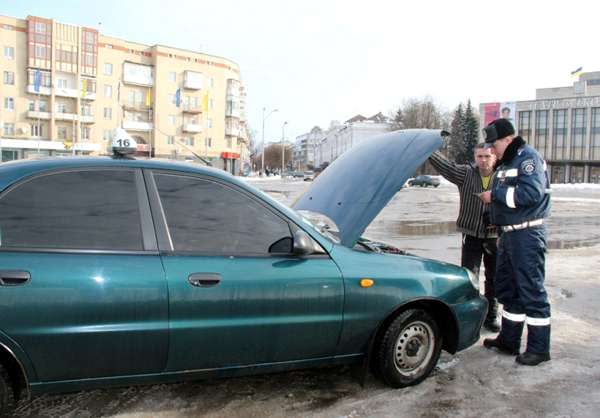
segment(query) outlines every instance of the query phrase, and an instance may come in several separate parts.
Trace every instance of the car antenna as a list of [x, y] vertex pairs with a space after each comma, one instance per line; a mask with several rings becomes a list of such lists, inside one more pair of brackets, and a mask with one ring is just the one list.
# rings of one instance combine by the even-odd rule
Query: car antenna
[[181, 145], [185, 148], [195, 157], [201, 161], [205, 164], [210, 167], [212, 167], [212, 163], [206, 159], [202, 157], [196, 153], [184, 143], [178, 139], [176, 139], [176, 142], [180, 145]]

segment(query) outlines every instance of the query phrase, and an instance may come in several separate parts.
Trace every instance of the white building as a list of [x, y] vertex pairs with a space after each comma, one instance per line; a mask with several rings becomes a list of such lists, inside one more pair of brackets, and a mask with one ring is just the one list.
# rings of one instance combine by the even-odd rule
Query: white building
[[357, 115], [341, 124], [336, 121], [332, 121], [330, 127], [324, 134], [322, 139], [315, 149], [315, 167], [319, 167], [325, 163], [331, 163], [342, 154], [359, 143], [372, 137], [377, 136], [390, 131], [391, 125], [387, 118], [380, 113], [368, 118], [361, 115]]
[[315, 151], [318, 145], [324, 137], [324, 133], [320, 127], [316, 126], [309, 131], [311, 132], [296, 137], [293, 153], [293, 165], [295, 170], [303, 171], [315, 166]]

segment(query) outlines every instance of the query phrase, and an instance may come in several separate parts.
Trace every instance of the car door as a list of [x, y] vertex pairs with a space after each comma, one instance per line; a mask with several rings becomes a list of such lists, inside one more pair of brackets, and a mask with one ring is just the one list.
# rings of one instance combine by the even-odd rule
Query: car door
[[166, 364], [168, 337], [168, 313], [167, 288], [161, 261], [159, 257], [141, 170], [102, 168], [51, 172], [20, 182], [0, 194], [0, 330], [21, 346], [33, 364], [39, 381], [53, 381], [161, 372]]
[[289, 221], [254, 196], [236, 187], [213, 179], [155, 171], [147, 176], [155, 221], [159, 221], [158, 230], [159, 246], [166, 246], [161, 253], [169, 287], [170, 341], [168, 370], [187, 370], [249, 365], [328, 357], [334, 354], [341, 328], [343, 289], [340, 271], [326, 253], [301, 258], [291, 255], [292, 240]]

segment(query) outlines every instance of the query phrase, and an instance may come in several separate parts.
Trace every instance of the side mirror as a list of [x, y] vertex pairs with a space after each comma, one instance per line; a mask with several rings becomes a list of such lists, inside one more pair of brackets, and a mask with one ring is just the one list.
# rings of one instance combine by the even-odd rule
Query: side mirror
[[302, 230], [299, 229], [294, 232], [293, 239], [293, 254], [298, 255], [308, 255], [314, 253], [314, 246], [312, 240], [308, 234]]

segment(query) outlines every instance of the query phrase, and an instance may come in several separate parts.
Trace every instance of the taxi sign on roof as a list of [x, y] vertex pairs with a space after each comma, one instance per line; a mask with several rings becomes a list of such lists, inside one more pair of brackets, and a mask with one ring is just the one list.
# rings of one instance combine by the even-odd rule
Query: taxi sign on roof
[[114, 132], [112, 144], [112, 149], [114, 154], [124, 155], [129, 154], [134, 154], [137, 150], [137, 143], [124, 129], [120, 128], [116, 128]]

